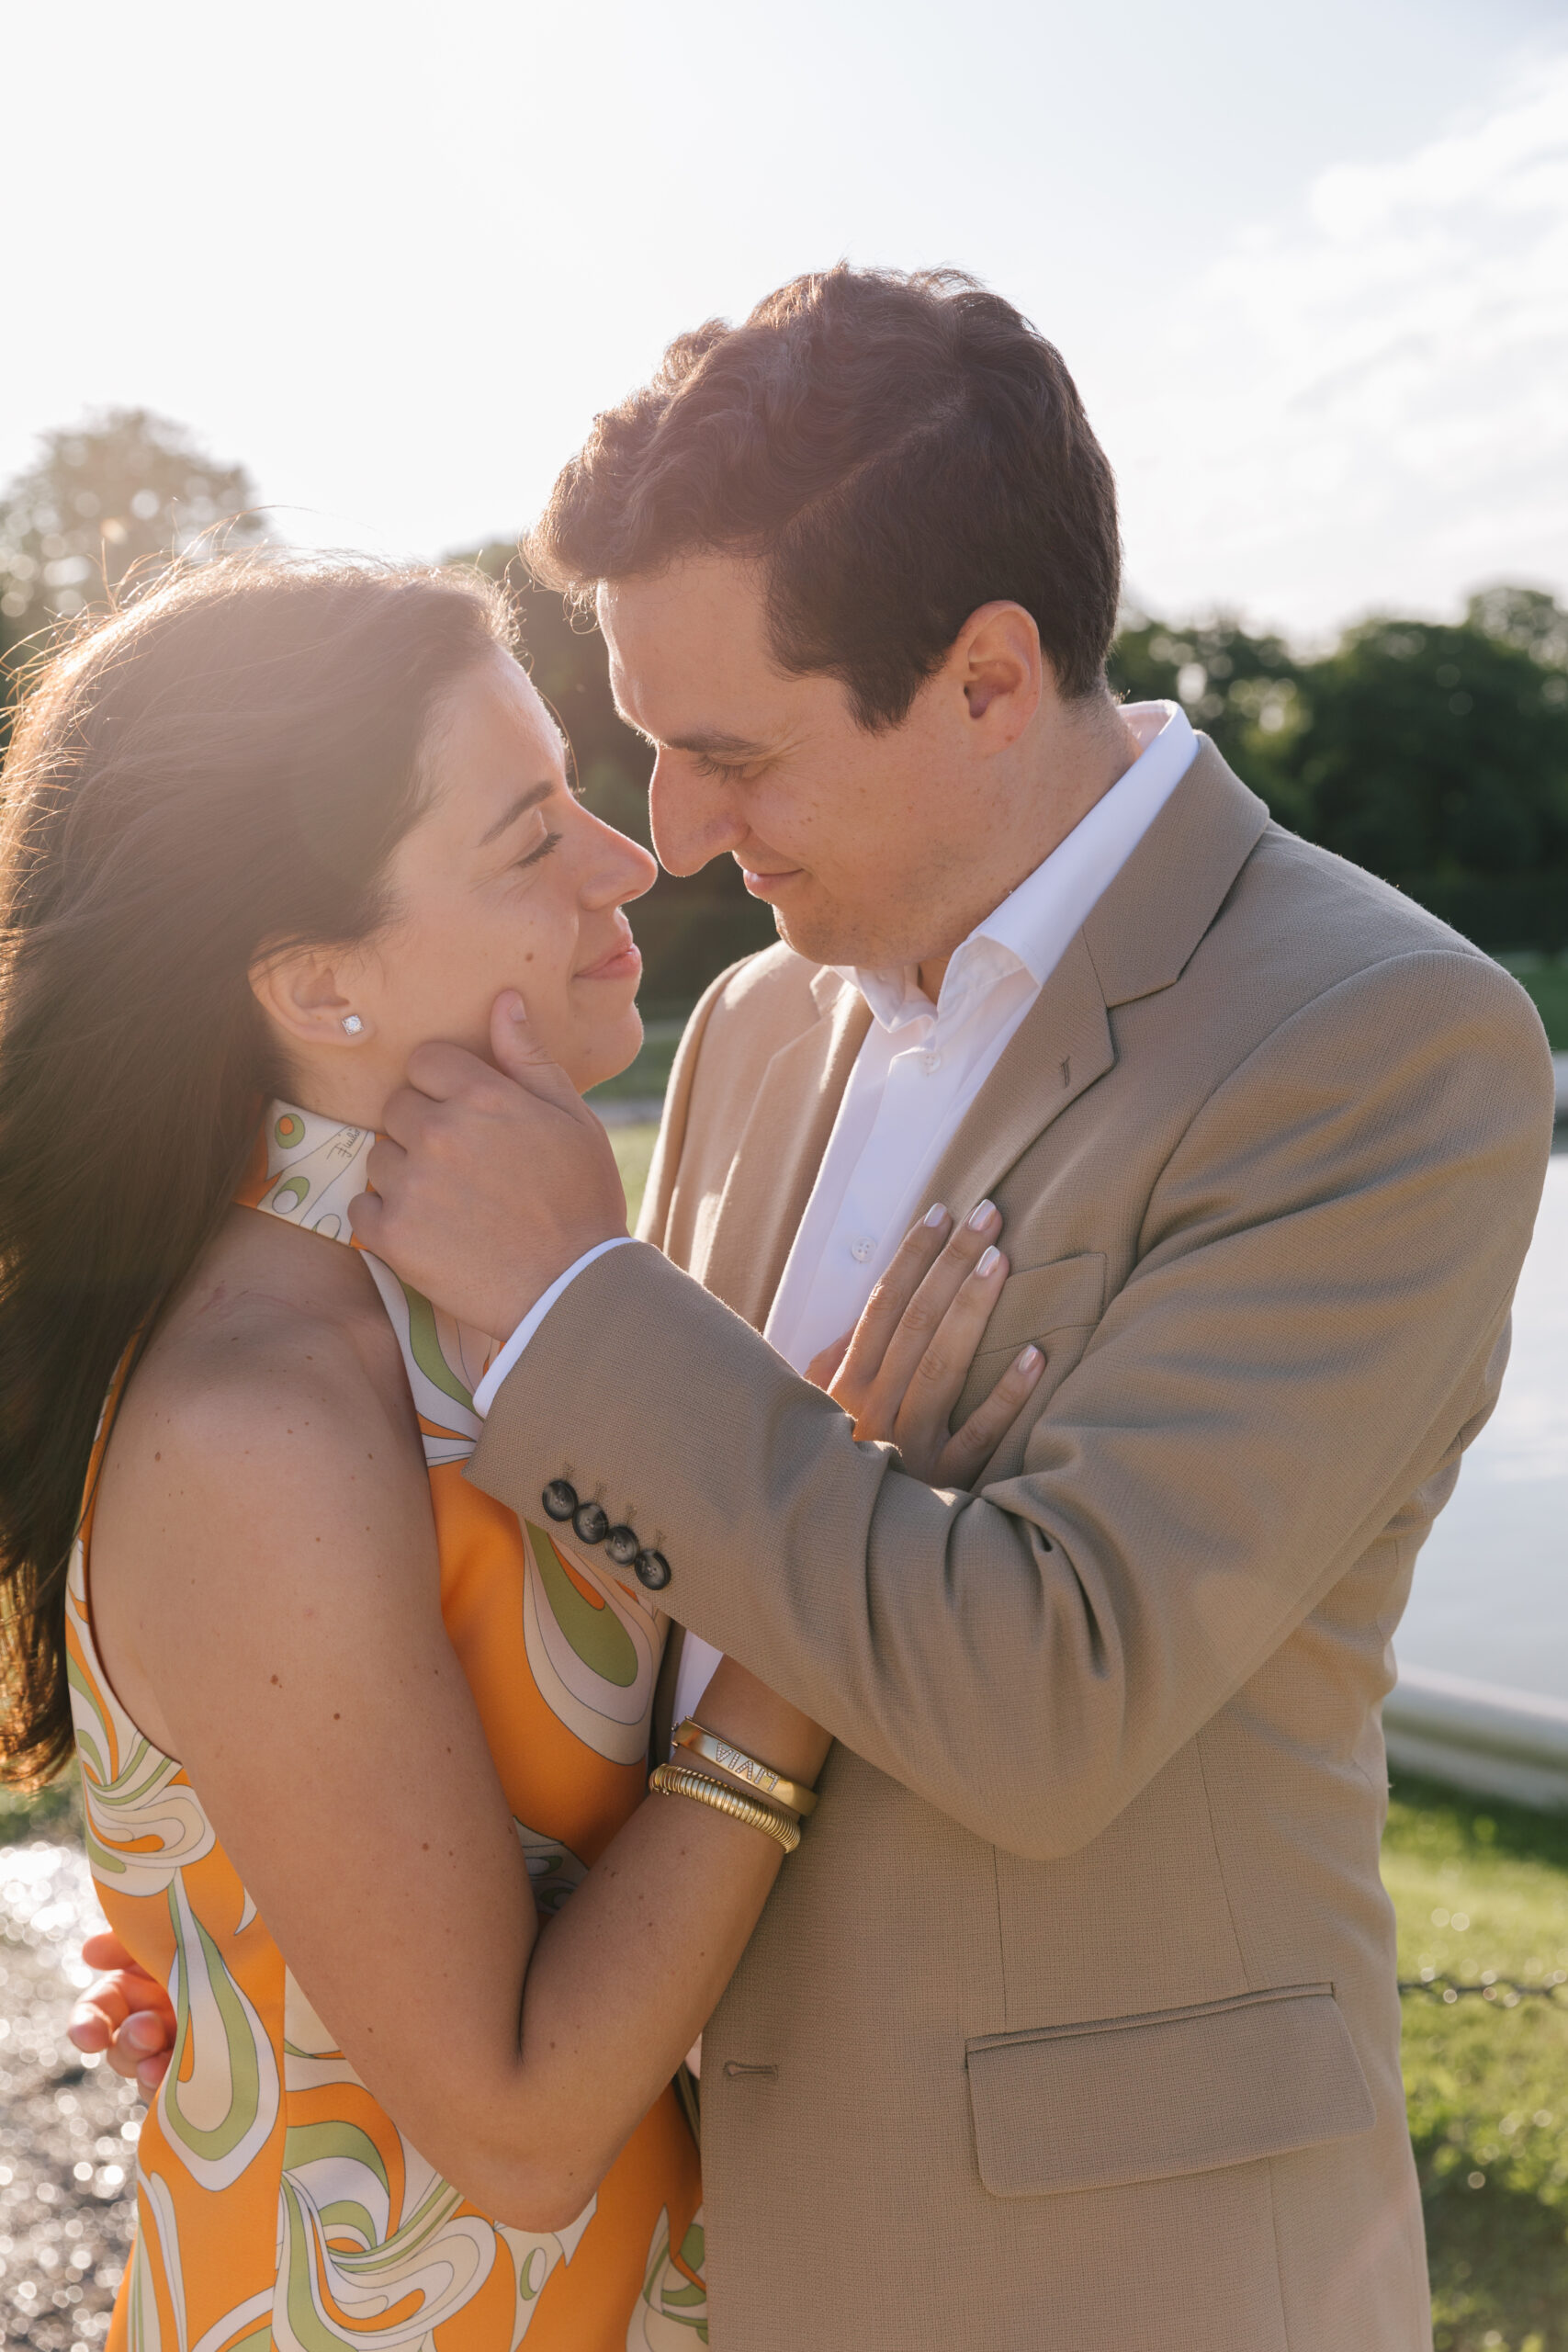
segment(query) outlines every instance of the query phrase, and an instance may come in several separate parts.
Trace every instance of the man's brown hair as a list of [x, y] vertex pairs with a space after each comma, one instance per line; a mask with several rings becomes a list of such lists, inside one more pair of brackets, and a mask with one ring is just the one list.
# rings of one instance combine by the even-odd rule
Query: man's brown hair
[[749, 556], [761, 565], [773, 650], [784, 670], [839, 676], [867, 729], [897, 723], [978, 605], [1013, 599], [1033, 616], [1061, 693], [1073, 699], [1099, 692], [1116, 619], [1121, 567], [1113, 478], [1059, 353], [1010, 304], [956, 270], [902, 274], [839, 268], [797, 278], [768, 296], [739, 328], [716, 320], [673, 341], [652, 381], [598, 419], [583, 449], [564, 469], [524, 550], [540, 582], [586, 596], [598, 582], [653, 573], [697, 551]]

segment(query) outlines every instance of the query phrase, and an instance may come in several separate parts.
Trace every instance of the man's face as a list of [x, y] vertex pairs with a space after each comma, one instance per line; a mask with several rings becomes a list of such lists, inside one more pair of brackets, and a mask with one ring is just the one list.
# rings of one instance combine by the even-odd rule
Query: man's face
[[780, 935], [802, 955], [818, 962], [892, 967], [947, 955], [995, 902], [996, 763], [983, 755], [962, 680], [949, 663], [922, 687], [901, 724], [873, 734], [855, 723], [846, 688], [830, 676], [785, 674], [770, 653], [760, 580], [751, 565], [728, 558], [697, 555], [656, 576], [604, 584], [597, 599], [616, 702], [625, 718], [656, 745], [649, 808], [654, 844], [667, 871], [690, 875], [721, 854], [734, 855], [750, 891], [773, 906]]

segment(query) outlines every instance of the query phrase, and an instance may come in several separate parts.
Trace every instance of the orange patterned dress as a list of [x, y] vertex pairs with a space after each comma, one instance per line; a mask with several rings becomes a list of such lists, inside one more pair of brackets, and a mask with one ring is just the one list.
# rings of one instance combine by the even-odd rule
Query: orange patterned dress
[[[69, 1666], [91, 1865], [107, 1919], [146, 1971], [167, 1984], [177, 2019], [175, 2054], [140, 2136], [136, 2242], [108, 2338], [108, 2352], [687, 2352], [707, 2340], [698, 2155], [673, 2089], [660, 2097], [576, 2222], [558, 2233], [534, 2233], [492, 2221], [431, 2169], [367, 2091], [301, 1993], [179, 1764], [153, 1748], [118, 1703], [93, 1644], [85, 1519], [67, 1591]], [[666, 1624], [642, 1593], [610, 1574], [608, 1561], [515, 1517], [461, 1476], [480, 1426], [469, 1402], [491, 1343], [449, 1321], [365, 1252], [400, 1341], [424, 1440], [438, 1536], [443, 1616], [477, 1701], [542, 1914], [557, 1911], [644, 1796], [652, 1696]], [[243, 1204], [344, 1242], [372, 1134], [274, 1103]]]

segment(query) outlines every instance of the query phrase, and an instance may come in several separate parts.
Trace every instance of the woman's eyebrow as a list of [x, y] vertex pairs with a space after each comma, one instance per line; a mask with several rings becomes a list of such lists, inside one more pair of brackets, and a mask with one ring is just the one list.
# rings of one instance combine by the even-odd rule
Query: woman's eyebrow
[[482, 847], [489, 845], [521, 817], [546, 798], [558, 787], [558, 779], [550, 778], [535, 785], [518, 797], [483, 835], [479, 845]]

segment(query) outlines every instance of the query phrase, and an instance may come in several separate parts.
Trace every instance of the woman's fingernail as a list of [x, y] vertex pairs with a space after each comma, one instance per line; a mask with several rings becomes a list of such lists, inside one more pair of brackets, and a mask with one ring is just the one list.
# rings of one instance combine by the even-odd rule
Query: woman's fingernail
[[925, 1227], [930, 1229], [935, 1229], [945, 1222], [948, 1213], [942, 1204], [939, 1204], [933, 1205], [928, 1212], [923, 1221]]
[[977, 1276], [982, 1279], [987, 1278], [995, 1270], [1000, 1261], [1000, 1251], [993, 1245], [986, 1250], [976, 1266], [976, 1271]]
[[969, 1229], [977, 1233], [984, 1230], [996, 1213], [995, 1204], [986, 1199], [973, 1210], [967, 1221]]
[[1024, 1349], [1017, 1360], [1016, 1368], [1021, 1374], [1032, 1372], [1042, 1360], [1041, 1353], [1038, 1348], [1032, 1344]]

